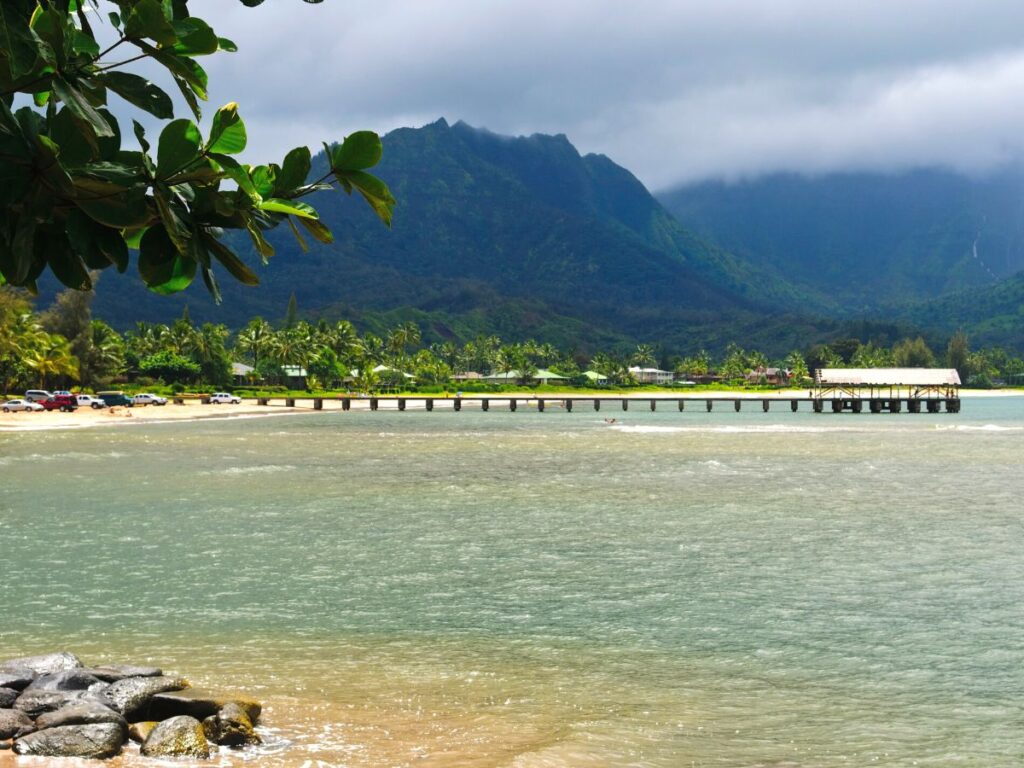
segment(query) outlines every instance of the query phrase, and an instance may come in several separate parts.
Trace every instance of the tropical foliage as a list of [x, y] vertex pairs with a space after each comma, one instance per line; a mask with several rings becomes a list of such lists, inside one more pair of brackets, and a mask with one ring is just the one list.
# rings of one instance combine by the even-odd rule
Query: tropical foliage
[[[67, 287], [86, 291], [93, 285], [91, 271], [112, 268], [125, 272], [136, 249], [138, 270], [148, 289], [161, 295], [182, 291], [199, 275], [216, 301], [220, 301], [216, 265], [244, 285], [256, 285], [260, 280], [223, 236], [227, 229], [247, 233], [263, 261], [275, 253], [263, 233], [286, 222], [304, 250], [307, 236], [326, 244], [334, 239], [314, 208], [301, 199], [336, 185], [348, 193], [359, 192], [379, 218], [389, 225], [395, 200], [385, 184], [366, 170], [377, 164], [383, 151], [377, 134], [360, 130], [334, 146], [325, 146], [326, 167], [318, 178], [310, 182], [311, 154], [307, 147], [295, 148], [278, 164], [248, 166], [236, 159], [247, 145], [247, 129], [234, 102], [217, 109], [206, 137], [200, 132], [201, 103], [207, 99], [208, 77], [198, 59], [237, 48], [191, 12], [187, 0], [4, 0], [0, 5], [0, 272], [0, 281], [35, 291], [40, 277], [47, 268]], [[130, 131], [139, 148], [129, 148], [121, 123], [107, 107], [112, 93], [163, 123], [155, 147], [139, 122], [133, 119]], [[187, 103], [192, 116], [175, 118], [172, 99], [162, 88], [130, 68], [141, 61], [160, 67]], [[249, 7], [261, 0], [242, 0]], [[16, 107], [26, 97], [33, 103]]]
[[[187, 309], [171, 324], [140, 322], [122, 335], [90, 315], [92, 292], [64, 291], [45, 312], [36, 313], [24, 291], [0, 287], [0, 384], [6, 392], [28, 387], [76, 385], [93, 388], [126, 384], [201, 389], [241, 386], [305, 386], [312, 390], [348, 388], [357, 390], [498, 387], [462, 374], [506, 374], [515, 386], [534, 386], [538, 370], [549, 370], [574, 386], [595, 386], [597, 373], [611, 386], [637, 386], [636, 367], [659, 367], [698, 382], [722, 382], [733, 385], [764, 384], [769, 367], [785, 370], [792, 385], [807, 385], [814, 368], [945, 365], [959, 369], [963, 383], [985, 387], [1001, 382], [1024, 383], [1024, 361], [997, 346], [973, 350], [965, 333], [957, 332], [949, 340], [944, 354], [937, 354], [920, 338], [905, 338], [892, 345], [846, 337], [792, 352], [779, 359], [730, 343], [719, 357], [704, 351], [684, 357], [666, 352], [657, 344], [624, 345], [586, 355], [532, 339], [508, 343], [496, 335], [479, 336], [463, 344], [448, 341], [424, 345], [418, 325], [405, 321], [380, 334], [359, 331], [349, 320], [311, 322], [291, 313], [279, 324], [255, 317], [235, 332], [223, 325], [193, 322]], [[239, 376], [232, 363], [244, 364], [249, 372]]]

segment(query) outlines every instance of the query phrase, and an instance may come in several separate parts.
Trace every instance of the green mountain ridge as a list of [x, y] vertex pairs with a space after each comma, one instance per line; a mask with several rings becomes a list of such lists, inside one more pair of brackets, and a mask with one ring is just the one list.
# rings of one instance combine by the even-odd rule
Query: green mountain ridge
[[[479, 333], [496, 332], [511, 340], [535, 337], [584, 350], [648, 340], [682, 351], [723, 345], [737, 338], [782, 349], [815, 331], [811, 320], [774, 316], [798, 314], [799, 298], [788, 285], [707, 244], [679, 225], [632, 174], [601, 155], [580, 155], [564, 136], [501, 137], [469, 126], [441, 121], [416, 129], [398, 129], [384, 137], [385, 155], [377, 170], [400, 200], [391, 232], [382, 227], [370, 211], [333, 193], [319, 193], [310, 200], [334, 233], [336, 243], [302, 252], [286, 228], [269, 235], [278, 253], [259, 271], [263, 285], [254, 290], [223, 280], [224, 303], [216, 308], [198, 283], [174, 298], [150, 295], [133, 277], [104, 277], [95, 303], [95, 314], [124, 329], [138, 320], [166, 321], [179, 314], [186, 302], [195, 320], [222, 322], [236, 328], [256, 314], [279, 319], [292, 292], [303, 315], [312, 318], [347, 317], [370, 329], [400, 318], [420, 321], [427, 340], [467, 339]], [[233, 243], [249, 264], [259, 259], [245, 239]], [[327, 169], [323, 156], [314, 159], [313, 177]]]
[[889, 318], [927, 330], [936, 338], [962, 328], [982, 342], [1024, 349], [1024, 332], [1017, 298], [1024, 268], [1024, 169], [1010, 168], [976, 179], [941, 169], [921, 169], [900, 173], [836, 173], [813, 177], [782, 173], [734, 183], [705, 182], [658, 194], [658, 199], [690, 230], [787, 281], [811, 298], [808, 307], [826, 307], [832, 316]]

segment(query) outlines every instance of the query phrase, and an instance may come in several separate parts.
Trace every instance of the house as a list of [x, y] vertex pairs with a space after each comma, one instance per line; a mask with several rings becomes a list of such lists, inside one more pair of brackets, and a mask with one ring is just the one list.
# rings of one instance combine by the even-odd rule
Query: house
[[750, 384], [758, 384], [763, 382], [773, 386], [786, 386], [789, 384], [790, 374], [789, 370], [778, 368], [761, 366], [748, 372], [745, 377], [745, 381]]
[[[567, 378], [545, 369], [538, 369], [530, 378], [532, 383], [548, 384], [554, 382], [566, 382]], [[498, 383], [518, 383], [522, 378], [518, 370], [512, 370], [504, 373], [494, 372], [489, 375], [481, 378], [486, 381]]]
[[587, 378], [590, 384], [596, 386], [603, 386], [607, 385], [609, 380], [608, 377], [594, 370], [586, 370], [582, 375]]
[[628, 367], [628, 371], [640, 384], [671, 384], [674, 380], [674, 375], [671, 371], [667, 371], [655, 368], [649, 368], [634, 366]]
[[476, 381], [482, 380], [485, 378], [481, 373], [472, 371], [466, 371], [466, 372], [454, 374], [452, 378], [455, 382]]
[[243, 363], [233, 362], [231, 365], [233, 381], [235, 385], [242, 385], [259, 381], [260, 378], [253, 367]]
[[295, 365], [284, 365], [280, 366], [285, 386], [291, 389], [306, 389], [307, 385], [307, 378], [308, 374], [305, 368]]

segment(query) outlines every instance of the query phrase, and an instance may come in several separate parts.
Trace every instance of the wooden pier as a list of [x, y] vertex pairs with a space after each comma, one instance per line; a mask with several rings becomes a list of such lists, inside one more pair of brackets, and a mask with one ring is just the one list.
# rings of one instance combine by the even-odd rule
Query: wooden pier
[[404, 411], [411, 407], [418, 407], [429, 412], [436, 410], [460, 411], [466, 408], [484, 411], [501, 410], [516, 412], [521, 408], [543, 412], [554, 410], [569, 412], [588, 409], [598, 412], [604, 409], [628, 411], [631, 407], [656, 411], [660, 408], [682, 412], [687, 409], [711, 412], [717, 408], [739, 412], [745, 407], [767, 413], [773, 410], [795, 412], [802, 410], [820, 414], [863, 413], [960, 413], [960, 397], [955, 395], [920, 397], [911, 396], [861, 397], [774, 397], [770, 398], [718, 396], [702, 397], [657, 396], [647, 397], [603, 396], [560, 396], [556, 395], [520, 396], [493, 395], [434, 396], [430, 395], [372, 395], [321, 397], [259, 397], [256, 403], [266, 407], [277, 401], [288, 407], [296, 407], [298, 402], [311, 403], [314, 410], [324, 410], [325, 403], [345, 411], [351, 410], [354, 402], [367, 403], [369, 411], [377, 411], [382, 409]]

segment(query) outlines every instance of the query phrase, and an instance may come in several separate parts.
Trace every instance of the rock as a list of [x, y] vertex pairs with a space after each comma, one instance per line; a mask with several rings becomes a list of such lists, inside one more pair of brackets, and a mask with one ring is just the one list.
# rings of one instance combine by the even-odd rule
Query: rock
[[129, 738], [133, 741], [140, 744], [146, 740], [154, 728], [159, 724], [158, 721], [141, 721], [130, 725], [128, 730]]
[[4, 740], [18, 737], [30, 733], [35, 730], [34, 722], [25, 714], [16, 710], [0, 710], [0, 740]]
[[204, 731], [208, 739], [220, 745], [235, 747], [261, 743], [261, 739], [255, 731], [246, 711], [235, 702], [229, 702], [215, 715], [206, 718], [203, 722]]
[[[165, 692], [182, 690], [190, 685], [183, 678], [162, 677], [131, 677], [114, 682], [100, 694], [104, 703], [120, 712], [128, 719], [133, 719], [145, 709], [155, 695]], [[148, 717], [144, 719], [165, 719], [162, 717]]]
[[12, 748], [13, 744], [10, 740], [0, 740], [0, 751], [6, 750], [10, 750]]
[[0, 687], [0, 709], [8, 709], [12, 708], [20, 693], [12, 688]]
[[127, 730], [123, 723], [99, 723], [95, 724], [59, 726], [40, 731], [21, 737], [14, 742], [14, 752], [20, 755], [27, 755], [57, 757], [74, 757], [98, 759], [110, 758], [119, 754], [127, 736]]
[[127, 723], [121, 714], [97, 702], [88, 701], [63, 707], [53, 712], [45, 713], [36, 718], [36, 727], [40, 730], [67, 725], [79, 725], [105, 723], [115, 723], [120, 724], [127, 728]]
[[0, 662], [0, 670], [15, 669], [27, 669], [39, 675], [47, 674], [80, 668], [84, 665], [76, 656], [68, 652], [59, 652], [43, 655], [17, 658]]
[[40, 675], [26, 687], [26, 691], [40, 690], [47, 691], [63, 691], [88, 690], [107, 686], [100, 679], [80, 669]]
[[153, 697], [150, 703], [150, 716], [154, 719], [163, 719], [179, 715], [188, 715], [201, 720], [216, 714], [229, 703], [237, 704], [245, 713], [251, 723], [256, 724], [261, 713], [261, 703], [243, 696], [217, 695], [201, 689], [189, 689], [171, 693], [162, 693]]
[[114, 682], [131, 677], [155, 677], [162, 676], [163, 672], [160, 668], [117, 664], [112, 664], [95, 667], [85, 668], [84, 671], [106, 682]]
[[65, 706], [79, 701], [86, 696], [87, 691], [32, 691], [26, 690], [20, 694], [14, 705], [14, 709], [23, 712], [34, 719], [43, 713], [55, 711]]
[[201, 723], [193, 717], [185, 716], [177, 716], [161, 722], [155, 727], [141, 746], [141, 755], [152, 757], [189, 757], [207, 759], [210, 755], [210, 749]]
[[8, 669], [0, 669], [0, 687], [3, 687], [18, 690], [22, 690], [30, 684], [38, 675], [34, 672], [26, 668], [12, 668]]

